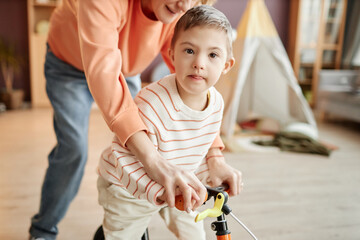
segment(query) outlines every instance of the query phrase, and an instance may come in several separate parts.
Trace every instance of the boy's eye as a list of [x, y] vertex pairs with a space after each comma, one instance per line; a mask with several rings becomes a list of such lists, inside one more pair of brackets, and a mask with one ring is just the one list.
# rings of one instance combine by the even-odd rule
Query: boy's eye
[[211, 53], [209, 54], [210, 58], [216, 58], [218, 55], [215, 53]]
[[185, 49], [185, 52], [188, 54], [193, 54], [195, 52], [191, 49]]

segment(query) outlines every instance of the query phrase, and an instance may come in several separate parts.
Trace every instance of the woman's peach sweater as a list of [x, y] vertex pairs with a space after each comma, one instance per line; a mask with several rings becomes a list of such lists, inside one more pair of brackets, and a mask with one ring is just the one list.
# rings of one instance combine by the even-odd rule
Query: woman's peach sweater
[[[52, 15], [48, 39], [48, 43], [52, 51], [58, 58], [80, 70], [85, 72], [89, 88], [94, 99], [99, 107], [108, 126], [116, 135], [123, 146], [129, 137], [137, 131], [147, 130], [139, 115], [138, 109], [132, 98], [124, 77], [137, 75], [147, 68], [158, 54], [161, 53], [165, 62], [173, 73], [173, 67], [168, 56], [168, 51], [176, 22], [165, 24], [159, 21], [154, 21], [146, 17], [142, 11], [141, 0], [63, 0], [61, 5], [57, 7]], [[221, 140], [217, 138], [219, 146], [223, 146]]]

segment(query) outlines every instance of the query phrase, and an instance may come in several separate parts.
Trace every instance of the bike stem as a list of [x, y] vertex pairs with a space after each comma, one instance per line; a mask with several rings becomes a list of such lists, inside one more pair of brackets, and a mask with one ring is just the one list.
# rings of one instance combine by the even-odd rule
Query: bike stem
[[221, 214], [221, 215], [217, 217], [217, 221], [214, 221], [211, 225], [211, 229], [216, 232], [217, 240], [231, 240], [231, 233], [228, 228], [226, 219], [225, 218], [225, 214]]

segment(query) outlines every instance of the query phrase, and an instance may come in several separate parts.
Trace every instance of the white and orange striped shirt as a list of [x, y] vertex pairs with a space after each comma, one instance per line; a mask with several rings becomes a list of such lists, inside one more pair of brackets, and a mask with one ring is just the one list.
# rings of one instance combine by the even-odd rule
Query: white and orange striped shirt
[[[208, 175], [208, 169], [206, 156], [219, 131], [221, 123], [224, 103], [222, 97], [218, 91], [213, 87], [209, 89], [209, 97], [208, 106], [202, 111], [197, 111], [190, 108], [183, 103], [178, 93], [175, 80], [175, 75], [173, 74], [147, 86], [136, 96], [135, 101], [138, 106], [140, 115], [149, 130], [148, 134], [155, 147], [166, 160], [184, 169], [195, 173], [200, 180], [206, 183]], [[144, 170], [143, 166], [128, 149], [122, 147], [115, 135], [112, 145], [103, 152], [99, 162], [98, 171], [99, 175], [111, 183], [122, 186], [135, 197], [141, 199], [146, 199], [155, 205], [159, 205], [155, 198], [162, 195], [164, 191], [164, 187], [150, 179]]]

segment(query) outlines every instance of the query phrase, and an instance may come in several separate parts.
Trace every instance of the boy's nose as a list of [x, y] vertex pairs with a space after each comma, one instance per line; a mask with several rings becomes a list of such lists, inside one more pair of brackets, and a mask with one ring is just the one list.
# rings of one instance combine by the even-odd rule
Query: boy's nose
[[205, 67], [204, 63], [201, 58], [202, 57], [198, 57], [194, 60], [193, 64], [193, 68], [199, 70], [203, 70]]

